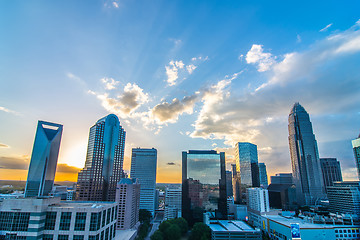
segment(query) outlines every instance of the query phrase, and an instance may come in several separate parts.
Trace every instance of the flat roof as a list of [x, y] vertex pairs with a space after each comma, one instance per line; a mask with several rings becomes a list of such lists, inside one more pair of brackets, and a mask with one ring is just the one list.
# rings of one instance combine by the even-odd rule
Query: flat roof
[[87, 201], [61, 201], [61, 202], [47, 206], [50, 208], [58, 207], [59, 208], [97, 208], [106, 207], [110, 205], [117, 204], [114, 202], [105, 202]]
[[209, 225], [208, 223], [207, 225], [210, 227], [212, 231], [219, 232], [223, 231], [224, 232], [248, 232], [261, 231], [257, 229], [256, 230], [251, 227], [244, 222], [242, 221], [222, 220], [218, 220], [216, 221], [210, 221]]
[[290, 224], [294, 223], [298, 223], [301, 229], [302, 228], [312, 228], [316, 229], [321, 228], [337, 228], [356, 227], [360, 227], [357, 225], [340, 225], [326, 224], [322, 224], [312, 223], [300, 218], [296, 217], [285, 217], [278, 215], [263, 215], [263, 217], [265, 217], [273, 221], [286, 226], [290, 228]]

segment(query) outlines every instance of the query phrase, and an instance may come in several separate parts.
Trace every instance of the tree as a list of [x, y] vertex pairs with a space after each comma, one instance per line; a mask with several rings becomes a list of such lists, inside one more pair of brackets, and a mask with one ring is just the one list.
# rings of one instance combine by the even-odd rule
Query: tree
[[151, 212], [145, 209], [140, 209], [139, 212], [139, 220], [141, 223], [145, 222], [149, 222], [152, 216]]
[[165, 221], [160, 224], [158, 229], [163, 233], [165, 233], [166, 229], [168, 229], [171, 225], [169, 221]]
[[167, 240], [179, 240], [181, 237], [181, 232], [180, 227], [174, 224], [170, 224], [170, 227], [167, 228], [164, 233], [164, 239]]
[[183, 218], [177, 218], [170, 220], [171, 225], [172, 224], [176, 224], [180, 228], [181, 232], [182, 235], [186, 234], [188, 230], [188, 225], [187, 221]]
[[163, 233], [161, 231], [157, 230], [156, 230], [152, 236], [149, 238], [152, 240], [161, 240], [165, 239], [163, 237]]
[[211, 238], [211, 230], [206, 224], [199, 222], [197, 223], [195, 223], [194, 226], [191, 231], [190, 238], [188, 239], [193, 240], [202, 240], [206, 239], [210, 240]]

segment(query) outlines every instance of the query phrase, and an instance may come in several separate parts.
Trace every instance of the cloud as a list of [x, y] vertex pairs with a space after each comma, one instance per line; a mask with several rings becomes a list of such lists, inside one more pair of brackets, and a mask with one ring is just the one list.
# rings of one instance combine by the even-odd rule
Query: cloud
[[193, 64], [189, 64], [191, 65], [187, 65], [186, 68], [189, 74], [190, 74], [194, 73], [192, 72], [198, 67]]
[[66, 173], [72, 173], [76, 174], [82, 169], [80, 168], [79, 168], [72, 166], [69, 165], [64, 163], [58, 163], [57, 166], [57, 172]]
[[300, 43], [302, 42], [301, 36], [298, 34], [297, 35], [297, 41], [295, 42]]
[[5, 169], [12, 169], [27, 170], [29, 165], [30, 157], [26, 155], [22, 156], [16, 157], [12, 157], [0, 156], [0, 168]]
[[112, 3], [115, 8], [119, 8], [119, 4], [115, 1], [112, 2]]
[[198, 101], [199, 97], [197, 94], [195, 94], [190, 96], [186, 96], [181, 100], [175, 98], [169, 103], [165, 101], [157, 105], [151, 110], [151, 114], [156, 121], [161, 124], [162, 123], [168, 122], [173, 123], [177, 121], [179, 116], [185, 113], [190, 114], [192, 114], [195, 103]]
[[[133, 83], [127, 83], [124, 88], [122, 92], [118, 94], [116, 98], [110, 97], [109, 93], [100, 94], [89, 90], [89, 93], [97, 96], [97, 97], [101, 102], [102, 106], [109, 112], [117, 114], [124, 118], [130, 117], [130, 115], [134, 113], [140, 106], [149, 101], [148, 93], [144, 93], [143, 89], [138, 86], [137, 84]], [[106, 84], [104, 88], [109, 89], [109, 86], [113, 86], [113, 81], [105, 81], [101, 80]], [[111, 84], [108, 86], [109, 82]]]
[[167, 82], [169, 86], [173, 86], [177, 84], [177, 80], [178, 80], [180, 76], [182, 79], [186, 79], [189, 75], [191, 75], [198, 66], [194, 64], [200, 64], [200, 63], [208, 60], [208, 56], [204, 57], [200, 56], [198, 57], [194, 57], [190, 60], [193, 62], [187, 65], [182, 61], [177, 61], [171, 60], [168, 65], [165, 66], [166, 73], [167, 77]]
[[118, 83], [120, 82], [116, 81], [112, 78], [105, 78], [107, 77], [103, 78], [102, 77], [101, 82], [104, 83], [105, 87], [105, 89], [110, 90], [115, 89], [116, 87], [116, 85], [120, 84]]
[[271, 53], [265, 53], [263, 50], [263, 45], [261, 45], [253, 44], [251, 48], [246, 55], [246, 60], [248, 64], [257, 64], [258, 71], [261, 72], [267, 71], [271, 69], [269, 68], [276, 62], [274, 57], [273, 57]]
[[173, 162], [168, 162], [167, 165], [172, 165], [170, 166], [175, 165], [177, 164]]
[[[226, 145], [233, 147], [235, 142], [244, 141], [255, 143], [259, 148], [259, 161], [266, 162], [271, 174], [277, 171], [291, 171], [288, 145], [287, 118], [293, 103], [299, 101], [309, 113], [319, 145], [320, 157], [332, 150], [323, 146], [328, 144], [329, 139], [335, 139], [347, 144], [345, 147], [351, 156], [352, 152], [348, 138], [357, 135], [352, 133], [358, 129], [358, 123], [360, 119], [358, 102], [360, 102], [360, 71], [360, 33], [359, 26], [355, 26], [347, 30], [325, 38], [319, 41], [302, 51], [286, 53], [279, 62], [272, 63], [264, 83], [244, 91], [231, 91], [231, 85], [236, 77], [226, 78], [211, 86], [202, 96], [203, 104], [194, 125], [194, 129], [190, 136], [206, 139], [214, 139], [223, 140]], [[341, 153], [340, 144], [334, 144], [332, 148]], [[353, 158], [350, 157], [342, 161], [353, 164]]]
[[0, 111], [7, 112], [5, 113], [10, 113], [15, 115], [19, 115], [17, 116], [21, 115], [21, 114], [15, 111], [9, 109], [5, 107], [0, 106]]
[[171, 86], [175, 85], [178, 78], [178, 73], [179, 69], [183, 69], [184, 67], [184, 63], [181, 61], [175, 61], [171, 60], [168, 66], [165, 66], [167, 78], [168, 85]]
[[6, 145], [7, 144], [0, 143], [0, 148], [10, 148], [10, 146]]
[[329, 24], [320, 30], [318, 31], [320, 32], [324, 32], [328, 30], [333, 24], [334, 23], [331, 23]]

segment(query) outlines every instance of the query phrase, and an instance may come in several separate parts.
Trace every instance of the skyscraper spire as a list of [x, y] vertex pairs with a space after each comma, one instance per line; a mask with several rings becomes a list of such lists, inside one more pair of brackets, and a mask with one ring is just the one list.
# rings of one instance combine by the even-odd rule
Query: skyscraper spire
[[324, 197], [324, 187], [321, 169], [320, 166], [317, 144], [310, 120], [309, 115], [303, 107], [297, 102], [294, 105], [289, 115], [289, 123], [288, 127], [289, 133], [289, 143], [292, 168], [294, 184], [296, 185], [297, 193], [297, 198], [298, 204], [314, 204], [318, 200]]

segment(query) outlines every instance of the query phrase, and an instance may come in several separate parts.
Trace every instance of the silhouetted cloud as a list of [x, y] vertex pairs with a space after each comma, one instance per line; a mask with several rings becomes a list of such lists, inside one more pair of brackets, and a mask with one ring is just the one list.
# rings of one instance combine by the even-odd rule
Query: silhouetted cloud
[[64, 163], [61, 163], [57, 165], [57, 172], [66, 173], [77, 173], [82, 169], [80, 168], [79, 168], [72, 166], [69, 165]]
[[0, 143], [0, 148], [9, 148], [11, 146], [5, 145], [7, 144]]
[[176, 165], [176, 163], [172, 162], [168, 162], [167, 165]]

